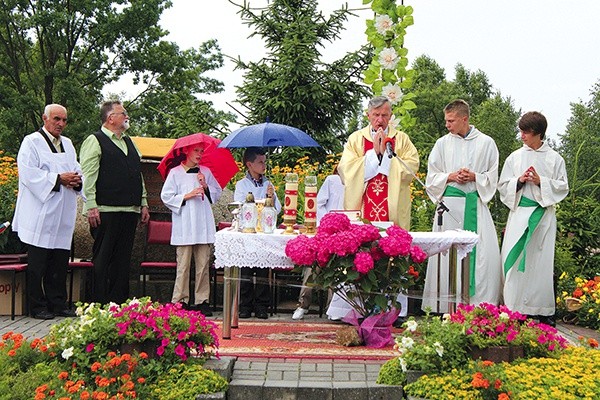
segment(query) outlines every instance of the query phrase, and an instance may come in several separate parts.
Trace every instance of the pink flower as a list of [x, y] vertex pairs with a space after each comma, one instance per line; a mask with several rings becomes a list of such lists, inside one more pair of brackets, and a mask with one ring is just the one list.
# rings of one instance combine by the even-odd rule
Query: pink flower
[[374, 262], [372, 257], [369, 252], [358, 252], [354, 259], [354, 264], [355, 268], [358, 272], [362, 274], [366, 274], [374, 268]]
[[332, 234], [349, 229], [351, 225], [349, 218], [345, 214], [337, 213], [328, 213], [321, 219], [319, 227], [319, 233]]
[[313, 264], [316, 259], [316, 250], [312, 239], [304, 235], [299, 235], [298, 237], [292, 240], [288, 241], [285, 248], [285, 252], [287, 256], [291, 259], [294, 264], [305, 266], [309, 266]]
[[419, 263], [424, 262], [427, 258], [428, 257], [426, 253], [418, 246], [412, 246], [410, 249], [410, 253], [411, 257], [414, 262]]
[[89, 343], [86, 347], [85, 351], [89, 353], [90, 352], [92, 352], [95, 346], [93, 343]]

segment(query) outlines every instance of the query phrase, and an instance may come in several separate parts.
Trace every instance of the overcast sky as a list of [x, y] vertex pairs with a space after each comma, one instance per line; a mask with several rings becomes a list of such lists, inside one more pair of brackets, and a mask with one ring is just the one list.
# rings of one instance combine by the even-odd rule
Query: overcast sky
[[[552, 138], [563, 132], [570, 116], [570, 102], [589, 101], [591, 88], [600, 78], [600, 22], [600, 0], [561, 1], [553, 0], [406, 0], [414, 9], [415, 24], [408, 28], [406, 39], [410, 62], [423, 53], [430, 56], [444, 68], [448, 79], [454, 79], [454, 66], [460, 62], [470, 71], [481, 70], [486, 73], [493, 87], [504, 96], [510, 96], [516, 109], [524, 111], [538, 110], [545, 114], [549, 121], [548, 133]], [[197, 47], [201, 43], [212, 38], [216, 38], [224, 54], [234, 57], [240, 56], [244, 61], [259, 60], [264, 54], [264, 46], [258, 38], [247, 39], [251, 32], [236, 13], [238, 9], [227, 0], [173, 0], [173, 7], [163, 14], [161, 25], [170, 32], [168, 39], [177, 42], [181, 48]], [[322, 52], [329, 61], [357, 48], [366, 43], [365, 20], [374, 14], [358, 0], [348, 0], [347, 5], [356, 11], [357, 17], [351, 18], [342, 37]], [[211, 97], [217, 108], [232, 111], [225, 103], [235, 101], [235, 86], [242, 83], [241, 73], [233, 70], [233, 64], [227, 60], [225, 66], [211, 75], [225, 83], [226, 93]], [[327, 13], [345, 3], [340, 0], [319, 0], [320, 7]], [[267, 0], [249, 0], [253, 8], [267, 5]]]

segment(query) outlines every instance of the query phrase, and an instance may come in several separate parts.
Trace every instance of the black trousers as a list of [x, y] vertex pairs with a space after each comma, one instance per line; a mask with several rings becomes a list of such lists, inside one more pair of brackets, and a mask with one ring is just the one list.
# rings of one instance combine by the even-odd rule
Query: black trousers
[[[239, 311], [257, 311], [261, 309], [265, 310], [269, 307], [271, 299], [270, 289], [268, 284], [269, 268], [241, 268], [240, 296]], [[253, 275], [256, 275], [256, 285], [253, 281]]]
[[94, 286], [93, 295], [94, 301], [104, 304], [111, 302], [121, 304], [129, 298], [129, 281], [131, 258], [135, 234], [140, 214], [133, 212], [100, 212], [101, 224], [95, 228], [91, 228], [91, 234], [94, 239], [93, 250], [94, 278]]
[[54, 311], [59, 311], [66, 308], [67, 293], [66, 288], [66, 279], [70, 250], [62, 249], [49, 249], [28, 245], [28, 266], [26, 271], [27, 281], [27, 291], [30, 314], [36, 314], [43, 310]]

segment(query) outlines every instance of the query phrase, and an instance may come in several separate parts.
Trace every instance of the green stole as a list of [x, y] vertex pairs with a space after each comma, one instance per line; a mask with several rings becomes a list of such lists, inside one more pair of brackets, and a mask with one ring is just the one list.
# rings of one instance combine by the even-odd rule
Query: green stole
[[[443, 196], [448, 197], [465, 197], [465, 204], [463, 220], [463, 229], [477, 233], [477, 200], [479, 196], [477, 191], [466, 193], [459, 189], [453, 186], [447, 186], [444, 192]], [[470, 262], [470, 275], [469, 290], [470, 296], [475, 296], [475, 276], [476, 254], [476, 247], [471, 251]]]
[[526, 197], [522, 196], [518, 205], [520, 207], [537, 207], [530, 216], [528, 222], [528, 226], [508, 254], [504, 266], [504, 274], [506, 275], [510, 268], [511, 268], [522, 253], [522, 257], [517, 270], [524, 273], [525, 269], [526, 248], [536, 228], [544, 214], [545, 210], [539, 203]]

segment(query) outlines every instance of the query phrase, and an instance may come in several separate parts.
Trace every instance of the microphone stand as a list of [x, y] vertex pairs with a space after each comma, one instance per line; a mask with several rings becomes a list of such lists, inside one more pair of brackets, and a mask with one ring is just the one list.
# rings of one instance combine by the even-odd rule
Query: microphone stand
[[[442, 232], [443, 222], [443, 214], [450, 211], [443, 201], [441, 197], [439, 198], [431, 193], [426, 185], [408, 166], [392, 149], [391, 143], [386, 143], [386, 149], [388, 153], [388, 158], [397, 158], [404, 167], [411, 175], [415, 180], [419, 182], [429, 196], [435, 199], [437, 211], [437, 228], [438, 232]], [[441, 266], [441, 253], [437, 253], [437, 289], [438, 293], [437, 300], [437, 311], [439, 314], [441, 304], [439, 295], [441, 282], [440, 278]]]

